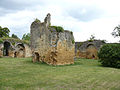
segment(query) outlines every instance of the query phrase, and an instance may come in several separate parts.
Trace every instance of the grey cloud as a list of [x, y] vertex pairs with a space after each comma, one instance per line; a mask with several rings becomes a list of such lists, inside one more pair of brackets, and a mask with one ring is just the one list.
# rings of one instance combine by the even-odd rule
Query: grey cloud
[[[74, 8], [69, 10], [68, 13], [68, 14], [74, 18], [75, 18], [81, 21], [86, 21], [84, 22], [89, 21], [102, 17], [102, 16], [104, 13], [105, 12], [100, 9], [96, 7], [80, 7], [78, 8]], [[82, 13], [83, 9], [86, 10], [85, 13]]]
[[1, 11], [0, 16], [3, 16], [8, 13], [13, 13], [17, 10], [10, 10], [2, 8], [0, 8], [0, 13]]
[[44, 2], [42, 0], [38, 1], [40, 0], [0, 0], [0, 13], [1, 11], [0, 16], [3, 15], [4, 15], [8, 13], [12, 13], [16, 11], [21, 10], [28, 8], [28, 9], [34, 7], [34, 5], [42, 5], [40, 6], [44, 5]]
[[[13, 0], [1, 0], [0, 3], [0, 7], [4, 9], [12, 9], [10, 10], [17, 9], [23, 9], [24, 4], [22, 4], [18, 3]], [[16, 1], [17, 1], [18, 0], [16, 0]]]
[[41, 5], [45, 3], [44, 2], [40, 0], [41, 1], [37, 0], [0, 0], [0, 6], [1, 8], [10, 9], [24, 9], [25, 7], [29, 7], [37, 4]]

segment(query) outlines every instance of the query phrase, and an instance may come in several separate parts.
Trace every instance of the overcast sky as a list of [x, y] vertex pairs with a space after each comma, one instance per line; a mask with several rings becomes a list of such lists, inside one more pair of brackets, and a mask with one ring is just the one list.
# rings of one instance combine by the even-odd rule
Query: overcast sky
[[114, 38], [111, 34], [112, 30], [113, 32], [114, 27], [120, 24], [120, 0], [0, 0], [0, 26], [9, 28], [11, 32], [10, 34], [14, 33], [15, 34], [19, 36], [21, 38], [24, 33], [26, 33], [30, 32], [30, 26], [33, 21], [37, 18], [43, 21], [47, 13], [51, 13], [51, 23], [52, 25], [56, 25], [64, 27], [64, 29], [68, 30], [73, 31], [75, 39], [75, 41], [84, 41], [90, 38], [91, 35], [95, 35], [96, 39], [103, 39], [108, 41], [109, 42], [118, 42], [120, 39], [120, 38]]

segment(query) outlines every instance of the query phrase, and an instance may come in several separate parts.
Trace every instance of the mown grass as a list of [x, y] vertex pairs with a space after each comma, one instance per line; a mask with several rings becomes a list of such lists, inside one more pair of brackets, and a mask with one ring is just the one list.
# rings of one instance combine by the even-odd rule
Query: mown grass
[[56, 66], [52, 66], [42, 63], [32, 63], [32, 62], [31, 58], [0, 58], [0, 90], [120, 90], [120, 69], [110, 68], [106, 67], [102, 67], [100, 63], [96, 60], [86, 59], [80, 59], [76, 60], [74, 65]]

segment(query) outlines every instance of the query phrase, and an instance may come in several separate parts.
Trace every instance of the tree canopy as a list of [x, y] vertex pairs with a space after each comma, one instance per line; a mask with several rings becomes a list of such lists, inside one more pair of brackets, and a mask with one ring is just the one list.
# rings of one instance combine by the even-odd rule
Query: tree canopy
[[23, 34], [22, 40], [30, 40], [30, 33], [26, 33], [28, 34]]
[[2, 28], [0, 25], [0, 37], [9, 37], [9, 34], [10, 30], [6, 27]]
[[91, 35], [88, 41], [91, 42], [95, 40], [95, 36], [93, 35]]
[[13, 34], [12, 35], [11, 37], [17, 39], [19, 39], [17, 35]]
[[112, 33], [112, 36], [116, 37], [120, 37], [120, 25], [119, 25], [115, 27]]

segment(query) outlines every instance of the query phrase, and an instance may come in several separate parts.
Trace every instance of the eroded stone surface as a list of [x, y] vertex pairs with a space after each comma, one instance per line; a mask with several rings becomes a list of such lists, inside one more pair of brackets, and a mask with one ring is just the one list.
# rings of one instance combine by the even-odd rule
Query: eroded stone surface
[[106, 44], [104, 43], [100, 40], [95, 40], [91, 42], [88, 41], [84, 42], [76, 42], [75, 45], [75, 55], [77, 58], [81, 58], [94, 59], [98, 59], [97, 53], [100, 48], [103, 44]]
[[[11, 57], [16, 57], [20, 58], [27, 57], [31, 57], [32, 55], [31, 49], [29, 45], [21, 43], [22, 42], [15, 42], [14, 40], [10, 41], [11, 40], [5, 40], [4, 42], [0, 44], [0, 57], [6, 56]], [[12, 43], [13, 43], [13, 44], [12, 45]]]
[[[53, 28], [51, 28], [49, 27], [50, 23], [50, 15], [49, 13], [46, 17], [44, 22], [43, 23], [35, 21], [31, 24], [31, 47], [33, 55], [33, 62], [39, 61], [46, 62], [48, 64], [56, 65], [73, 64], [74, 62], [74, 54], [75, 56], [74, 52], [75, 48], [74, 49], [75, 45], [74, 47], [75, 44], [72, 42], [74, 39], [73, 35], [70, 31], [58, 32]], [[48, 17], [48, 21], [47, 19]], [[47, 20], [47, 24], [46, 22]]]

